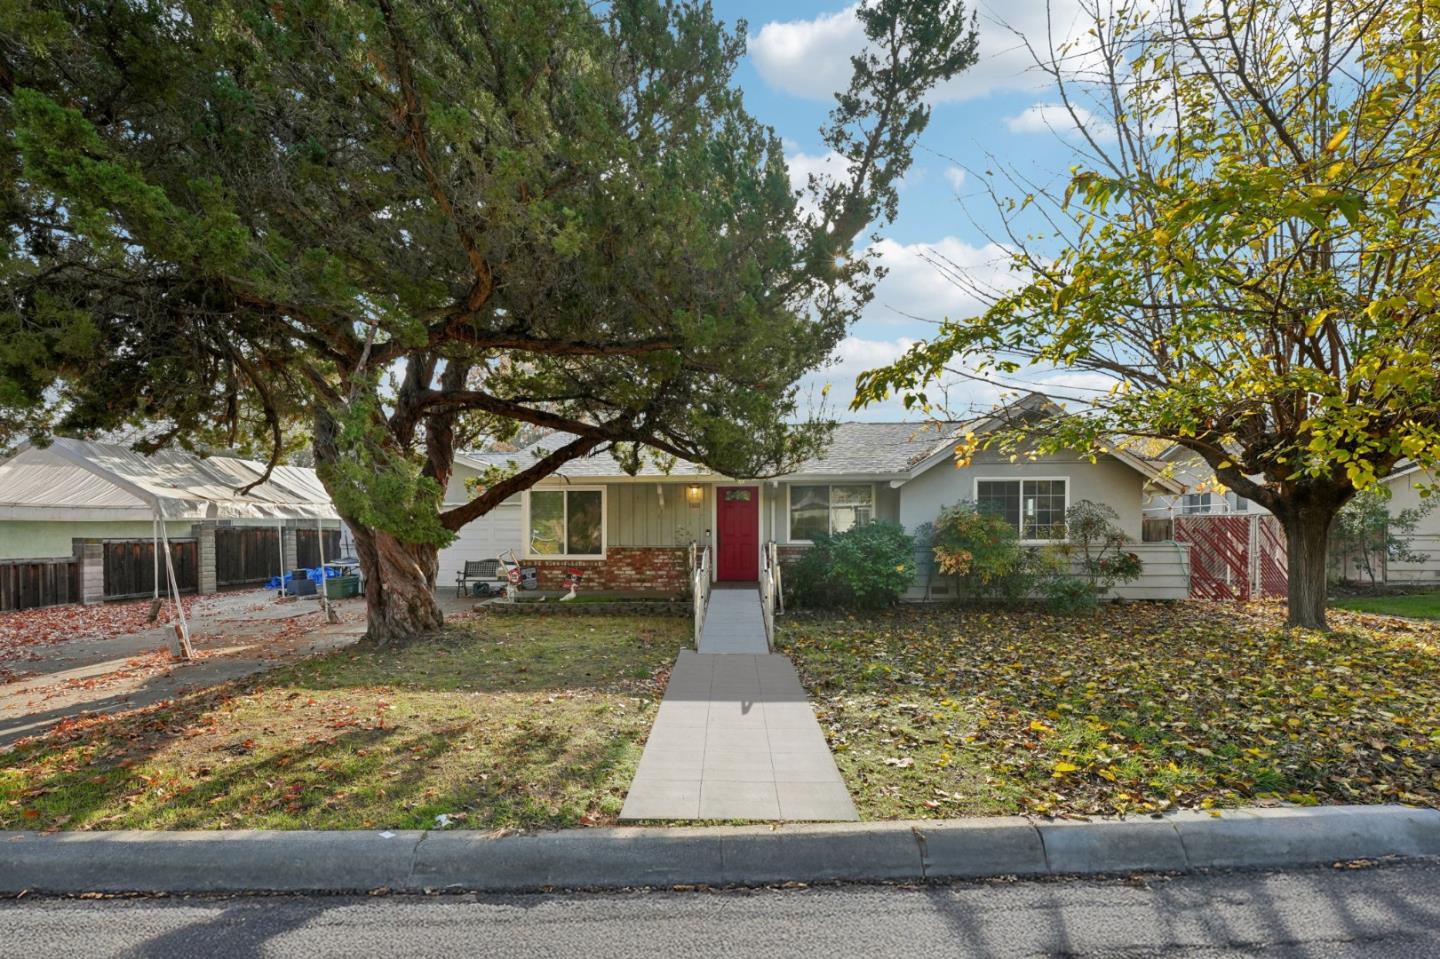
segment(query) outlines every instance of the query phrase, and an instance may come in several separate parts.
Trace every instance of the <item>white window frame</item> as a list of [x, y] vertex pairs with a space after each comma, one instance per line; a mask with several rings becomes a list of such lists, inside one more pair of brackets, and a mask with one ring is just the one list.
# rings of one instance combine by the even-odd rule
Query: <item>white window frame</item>
[[[521, 534], [523, 541], [523, 555], [526, 560], [602, 560], [606, 558], [608, 547], [608, 496], [607, 487], [603, 485], [567, 486], [545, 487], [525, 491], [522, 500]], [[531, 493], [558, 493], [567, 494], [572, 492], [599, 492], [601, 496], [601, 551], [597, 554], [577, 554], [567, 553], [539, 554], [531, 552]], [[568, 531], [568, 495], [565, 499], [565, 527]]]
[[[1071, 477], [1050, 475], [1042, 476], [974, 476], [972, 483], [972, 502], [979, 506], [978, 486], [982, 482], [1007, 482], [1020, 484], [1021, 510], [1020, 527], [1017, 531], [1017, 536], [1022, 532], [1024, 523], [1023, 500], [1023, 482], [1060, 482], [1064, 483], [1065, 497], [1064, 512], [1067, 516], [1071, 503]], [[1068, 523], [1067, 521], [1066, 536], [1058, 539], [1027, 539], [1021, 538], [1016, 541], [1022, 545], [1047, 545], [1068, 543]]]
[[[1223, 511], [1217, 508], [1216, 497], [1214, 491], [1204, 491], [1200, 492], [1183, 494], [1181, 501], [1181, 515], [1208, 515]], [[1191, 498], [1204, 501], [1191, 504]], [[1225, 502], [1222, 495], [1221, 502]], [[1229, 504], [1225, 503], [1227, 510]]]
[[[809, 486], [824, 486], [828, 490], [837, 487], [858, 487], [869, 486], [871, 493], [871, 522], [878, 521], [877, 484], [862, 482], [786, 482], [786, 491], [784, 520], [785, 524], [786, 544], [812, 545], [814, 540], [791, 538], [792, 522], [791, 498], [794, 487], [798, 485]], [[833, 525], [833, 506], [827, 508], [827, 519], [829, 520], [830, 534], [834, 536]]]

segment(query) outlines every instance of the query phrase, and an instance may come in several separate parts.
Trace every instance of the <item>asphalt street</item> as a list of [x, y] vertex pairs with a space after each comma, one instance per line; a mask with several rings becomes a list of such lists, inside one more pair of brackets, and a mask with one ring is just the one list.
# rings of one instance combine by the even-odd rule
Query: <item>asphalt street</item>
[[117, 899], [51, 899], [30, 897], [0, 902], [0, 955], [40, 959], [51, 957], [323, 957], [582, 956], [592, 959], [623, 956], [712, 957], [852, 956], [1127, 957], [1165, 956], [1440, 957], [1440, 861], [1260, 873], [1233, 873], [1095, 880], [1013, 881], [920, 886], [821, 886], [789, 889], [654, 891], [509, 896], [357, 897], [313, 896]]

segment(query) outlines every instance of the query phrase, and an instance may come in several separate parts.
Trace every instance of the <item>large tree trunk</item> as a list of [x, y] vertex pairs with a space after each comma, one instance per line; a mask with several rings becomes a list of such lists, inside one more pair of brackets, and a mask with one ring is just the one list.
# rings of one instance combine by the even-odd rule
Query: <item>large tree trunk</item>
[[399, 645], [417, 636], [438, 631], [444, 624], [443, 615], [435, 599], [434, 588], [438, 565], [438, 549], [432, 545], [406, 543], [383, 531], [351, 525], [365, 578], [367, 617], [366, 641], [377, 646]]
[[1298, 508], [1279, 516], [1286, 534], [1288, 569], [1288, 612], [1287, 625], [1322, 630], [1329, 629], [1326, 619], [1329, 534], [1339, 507], [1326, 504], [1317, 504]]
[[[399, 645], [415, 637], [435, 632], [444, 626], [444, 618], [433, 593], [438, 567], [438, 550], [436, 546], [405, 541], [386, 531], [366, 525], [342, 509], [341, 517], [354, 535], [358, 557], [365, 580], [367, 623], [366, 641], [377, 646]], [[341, 454], [335, 420], [323, 409], [316, 413], [314, 449], [322, 481], [328, 467], [337, 463]]]

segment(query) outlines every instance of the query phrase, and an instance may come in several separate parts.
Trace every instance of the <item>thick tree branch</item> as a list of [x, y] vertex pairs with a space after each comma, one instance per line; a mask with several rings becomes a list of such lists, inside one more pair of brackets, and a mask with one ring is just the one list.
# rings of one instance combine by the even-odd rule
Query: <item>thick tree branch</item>
[[511, 496], [528, 489], [540, 480], [553, 473], [566, 463], [588, 454], [602, 444], [604, 440], [583, 435], [549, 453], [525, 469], [491, 486], [477, 497], [462, 505], [441, 513], [440, 520], [445, 529], [457, 530], [470, 521], [484, 515]]

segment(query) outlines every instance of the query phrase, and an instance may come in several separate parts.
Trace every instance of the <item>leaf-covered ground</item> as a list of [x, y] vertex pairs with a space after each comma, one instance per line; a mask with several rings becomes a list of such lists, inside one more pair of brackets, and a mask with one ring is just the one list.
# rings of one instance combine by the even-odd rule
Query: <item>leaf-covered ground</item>
[[1283, 800], [1304, 803], [1402, 802], [1440, 807], [1440, 625], [1334, 611], [1331, 634], [1284, 629], [1278, 606], [1188, 603], [1111, 605], [1089, 616], [1054, 616], [1038, 610], [901, 609], [889, 614], [822, 620], [786, 619], [780, 646], [796, 660], [863, 819], [905, 818], [1030, 812], [1051, 815], [1119, 814]]
[[443, 813], [452, 824], [486, 829], [559, 827], [613, 821], [620, 809], [655, 713], [666, 672], [689, 633], [687, 620], [637, 617], [480, 618], [452, 624], [445, 635], [392, 653], [351, 648], [118, 717], [99, 716], [68, 720], [54, 731], [0, 756], [0, 828], [432, 828]]
[[[44, 646], [76, 639], [96, 639], [135, 633], [154, 626], [172, 622], [175, 618], [173, 604], [167, 602], [162, 608], [156, 623], [149, 622], [148, 617], [151, 601], [146, 599], [88, 606], [73, 604], [0, 613], [0, 662], [15, 661], [25, 653], [25, 647]], [[186, 596], [181, 598], [188, 618], [195, 616], [197, 603], [202, 606], [211, 598], [203, 596]]]

